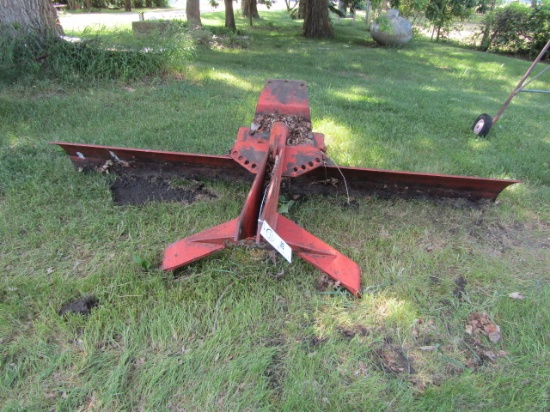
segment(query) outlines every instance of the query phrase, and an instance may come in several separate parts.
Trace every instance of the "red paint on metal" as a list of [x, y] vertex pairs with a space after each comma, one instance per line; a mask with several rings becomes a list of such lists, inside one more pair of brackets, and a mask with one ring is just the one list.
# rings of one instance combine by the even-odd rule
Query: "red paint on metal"
[[259, 244], [261, 240], [260, 236], [261, 226], [265, 221], [275, 231], [277, 231], [278, 212], [278, 204], [283, 168], [283, 163], [286, 147], [286, 142], [289, 132], [288, 127], [283, 123], [278, 122], [274, 124], [271, 130], [270, 141], [270, 146], [272, 149], [271, 155], [273, 156], [273, 168], [271, 172], [271, 177], [263, 208], [260, 212], [258, 223], [259, 225], [256, 240]]
[[[432, 197], [465, 198], [471, 200], [478, 200], [485, 199], [494, 201], [502, 190], [511, 185], [522, 181], [516, 180], [495, 179], [461, 176], [420, 173], [349, 167], [338, 167], [331, 164], [289, 181], [289, 185], [296, 185], [296, 189], [306, 193], [329, 193], [345, 191], [344, 182], [351, 194], [357, 194], [369, 192], [414, 198], [421, 197]], [[328, 187], [324, 190], [321, 182], [330, 182]], [[334, 187], [336, 181], [338, 187]]]
[[234, 242], [234, 237], [237, 226], [237, 218], [230, 221], [208, 229], [196, 234], [173, 243], [167, 247], [165, 251], [162, 265], [162, 269], [172, 271], [219, 251], [225, 249], [228, 244]]
[[283, 216], [279, 215], [277, 230], [278, 235], [289, 244], [297, 255], [301, 258], [314, 266], [350, 291], [353, 295], [358, 296], [361, 294], [361, 269], [356, 263], [293, 222]]
[[287, 115], [296, 115], [308, 120], [310, 119], [310, 111], [306, 85], [304, 81], [281, 80], [267, 80], [261, 93], [256, 108], [256, 114], [265, 113], [271, 114], [276, 113]]
[[256, 234], [258, 226], [258, 217], [264, 192], [265, 176], [269, 158], [269, 153], [265, 152], [264, 157], [260, 164], [259, 171], [256, 176], [246, 199], [238, 220], [238, 226], [234, 237], [236, 241], [252, 237]]
[[[285, 152], [290, 148], [286, 144], [289, 132], [287, 126], [281, 122], [273, 124], [269, 137], [269, 146], [267, 151], [261, 151], [263, 159], [258, 156], [254, 157], [256, 164], [254, 169], [257, 173], [242, 210], [238, 218], [173, 243], [166, 249], [162, 266], [166, 270], [174, 270], [223, 249], [229, 244], [255, 238], [256, 243], [262, 243], [261, 225], [265, 222], [303, 259], [325, 273], [356, 296], [360, 296], [361, 269], [357, 264], [304, 229], [284, 217], [277, 212], [280, 189], [284, 168]], [[269, 162], [273, 165], [265, 199], [263, 199], [266, 169]], [[232, 156], [245, 156], [243, 146], [238, 150], [232, 150]], [[241, 158], [239, 163], [246, 167], [250, 165]], [[238, 134], [247, 138], [249, 134]]]

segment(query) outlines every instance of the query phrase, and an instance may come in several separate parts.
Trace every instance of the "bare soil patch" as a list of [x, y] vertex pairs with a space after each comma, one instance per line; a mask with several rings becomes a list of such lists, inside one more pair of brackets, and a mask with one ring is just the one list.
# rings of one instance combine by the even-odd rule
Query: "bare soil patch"
[[372, 353], [372, 360], [382, 371], [393, 375], [406, 374], [411, 375], [416, 373], [412, 365], [412, 361], [406, 356], [402, 348], [390, 344], [386, 342], [384, 342], [377, 347]]
[[71, 301], [62, 306], [58, 313], [62, 316], [68, 313], [79, 314], [86, 316], [90, 314], [92, 309], [96, 307], [100, 302], [93, 296], [86, 296]]
[[217, 196], [213, 191], [207, 188], [203, 182], [175, 177], [172, 174], [164, 173], [162, 171], [150, 172], [140, 174], [132, 173], [126, 173], [118, 174], [115, 180], [110, 187], [112, 194], [114, 203], [118, 205], [138, 205], [153, 201], [174, 202], [190, 204], [198, 200], [203, 200], [216, 198]]

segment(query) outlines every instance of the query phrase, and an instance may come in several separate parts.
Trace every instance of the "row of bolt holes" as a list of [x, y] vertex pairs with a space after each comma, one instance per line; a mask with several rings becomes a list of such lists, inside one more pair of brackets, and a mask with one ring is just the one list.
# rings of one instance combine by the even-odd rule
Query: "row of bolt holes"
[[[244, 156], [241, 155], [237, 157], [238, 161], [239, 161], [245, 165], [246, 166], [247, 166], [251, 163], [250, 162], [247, 158], [243, 163]], [[257, 163], [253, 163], [249, 166], [253, 169], [255, 169], [257, 165], [255, 164]], [[238, 153], [239, 152], [235, 151], [234, 150], [233, 155], [237, 155]]]
[[[307, 168], [307, 165], [303, 164], [302, 166], [301, 164], [301, 168], [304, 172]], [[314, 167], [314, 163], [311, 161], [309, 161], [308, 164], [310, 167]], [[301, 170], [297, 167], [294, 167], [293, 170], [294, 172], [298, 172]], [[316, 163], [321, 163], [321, 159], [317, 158], [314, 159]]]
[[[244, 160], [244, 162], [243, 162], [244, 156], [241, 155], [236, 158], [247, 167], [250, 163], [251, 162], [247, 159]], [[304, 171], [307, 169], [307, 165], [303, 164], [302, 166], [301, 164], [301, 169]], [[293, 171], [295, 172], [299, 172], [300, 168], [294, 166]], [[255, 169], [257, 165], [255, 164], [257, 163], [253, 163], [249, 166], [253, 169]], [[312, 161], [308, 162], [309, 167], [314, 167], [314, 163]], [[314, 159], [316, 163], [321, 163], [321, 159], [317, 158]], [[235, 150], [232, 154], [236, 156], [239, 153]]]

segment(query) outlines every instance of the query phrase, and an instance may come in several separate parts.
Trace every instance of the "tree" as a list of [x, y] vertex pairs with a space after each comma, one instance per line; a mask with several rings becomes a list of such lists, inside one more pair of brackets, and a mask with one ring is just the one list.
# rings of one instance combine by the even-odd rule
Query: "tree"
[[305, 16], [303, 28], [303, 33], [306, 38], [332, 38], [334, 34], [332, 26], [329, 17], [329, 11], [326, 0], [301, 0], [305, 2]]
[[200, 0], [187, 0], [186, 5], [186, 10], [187, 20], [189, 24], [189, 27], [193, 29], [198, 28], [202, 26], [200, 15]]
[[234, 15], [233, 4], [233, 0], [224, 0], [225, 10], [225, 26], [226, 28], [230, 28], [231, 30], [236, 31], [236, 24]]
[[461, 19], [465, 18], [469, 15], [476, 4], [476, 0], [430, 0], [427, 6], [425, 14], [427, 19], [433, 24], [434, 30], [436, 33], [436, 41], [438, 41], [443, 31], [447, 31], [452, 21], [456, 19]]
[[131, 12], [132, 10], [132, 1], [130, 0], [124, 0], [124, 7], [126, 12]]
[[258, 19], [260, 18], [259, 13], [257, 7], [257, 0], [242, 0], [241, 3], [241, 11], [243, 16], [246, 17], [250, 17]]
[[305, 19], [306, 11], [306, 1], [304, 0], [302, 0], [298, 2], [298, 9], [297, 18], [300, 19]]
[[62, 26], [58, 24], [57, 13], [50, 0], [19, 0], [15, 1], [9, 0], [0, 0], [0, 31], [13, 38], [30, 34], [34, 34], [40, 37], [47, 37], [52, 34], [59, 35], [63, 34]]

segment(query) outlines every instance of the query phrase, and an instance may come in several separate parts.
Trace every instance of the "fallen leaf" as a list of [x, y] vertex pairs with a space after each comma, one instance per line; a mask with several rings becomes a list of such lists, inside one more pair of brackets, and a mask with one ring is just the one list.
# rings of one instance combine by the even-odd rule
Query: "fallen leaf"
[[484, 329], [487, 334], [492, 334], [500, 332], [500, 328], [496, 325], [493, 323], [489, 323], [484, 326]]
[[423, 351], [432, 351], [437, 349], [437, 346], [425, 346], [418, 348]]
[[498, 343], [501, 339], [501, 335], [499, 332], [495, 332], [493, 333], [489, 333], [488, 336], [489, 340], [493, 343]]
[[470, 314], [468, 318], [468, 322], [465, 328], [466, 333], [475, 337], [477, 335], [484, 335], [488, 337], [491, 342], [496, 343], [500, 341], [502, 337], [500, 331], [500, 327], [490, 320], [488, 314], [484, 313], [477, 313], [475, 312]]
[[487, 334], [487, 335], [491, 342], [496, 343], [500, 341], [501, 337], [500, 331], [500, 327], [499, 326], [494, 324], [495, 323], [490, 323], [486, 325], [485, 324], [484, 329]]
[[520, 293], [518, 292], [512, 292], [514, 293], [510, 293], [508, 296], [513, 299], [517, 299], [522, 300], [526, 298]]

